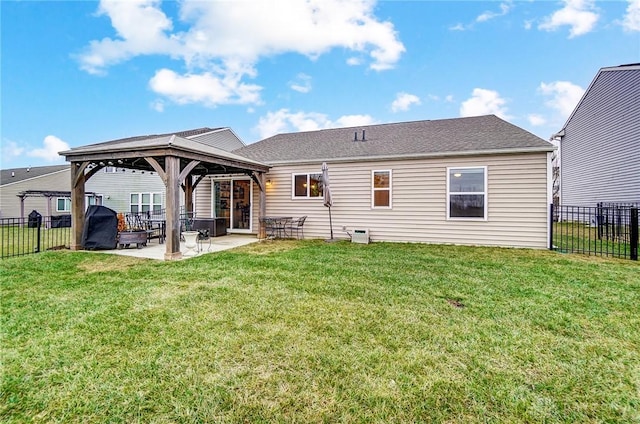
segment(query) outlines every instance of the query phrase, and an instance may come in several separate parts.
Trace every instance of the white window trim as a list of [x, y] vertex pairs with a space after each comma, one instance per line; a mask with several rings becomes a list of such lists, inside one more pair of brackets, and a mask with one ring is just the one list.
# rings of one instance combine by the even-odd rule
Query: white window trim
[[138, 201], [137, 205], [139, 209], [137, 213], [142, 213], [142, 197], [145, 193], [150, 195], [150, 201], [149, 205], [150, 207], [149, 211], [154, 211], [153, 206], [157, 204], [153, 202], [154, 195], [160, 195], [160, 201], [159, 205], [161, 210], [163, 207], [163, 200], [161, 192], [129, 192], [129, 210], [131, 213], [131, 205], [132, 207], [131, 198], [132, 195], [137, 194], [138, 196]]
[[[446, 168], [446, 220], [451, 221], [488, 221], [488, 166], [453, 166]], [[484, 192], [454, 192], [455, 195], [484, 195], [484, 218], [468, 217], [450, 217], [450, 197], [452, 193], [450, 191], [450, 178], [451, 170], [469, 170], [473, 169], [483, 169], [484, 185]]]
[[[71, 210], [71, 199], [68, 197], [57, 197], [56, 200], [56, 212], [70, 212]], [[65, 201], [65, 209], [59, 209], [58, 205], [60, 199], [64, 199]], [[68, 204], [69, 208], [67, 210], [66, 207]]]
[[[392, 179], [392, 169], [378, 169], [371, 171], [371, 209], [392, 209], [393, 202], [392, 201], [393, 196], [392, 195], [392, 186], [393, 188]], [[381, 173], [386, 171], [389, 175], [389, 188], [375, 188], [374, 179], [375, 173]], [[389, 192], [389, 206], [375, 206], [374, 202], [375, 198], [375, 191], [382, 191], [384, 190]]]
[[[292, 200], [315, 199], [322, 199], [323, 197], [322, 193], [318, 196], [310, 196], [310, 175], [322, 175], [318, 172], [308, 172], [306, 173], [302, 172], [300, 173], [291, 173], [291, 196]], [[306, 192], [307, 190], [306, 196], [295, 196], [295, 177], [298, 176], [302, 176], [302, 175], [306, 176], [307, 180], [306, 185], [307, 183]]]

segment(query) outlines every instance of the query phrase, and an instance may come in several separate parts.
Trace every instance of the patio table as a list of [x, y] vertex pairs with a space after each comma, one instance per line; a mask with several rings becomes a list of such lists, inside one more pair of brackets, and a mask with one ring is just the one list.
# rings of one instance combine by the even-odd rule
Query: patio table
[[292, 221], [293, 217], [275, 216], [277, 217], [264, 217], [262, 221], [265, 227], [265, 233], [268, 238], [287, 238], [287, 230], [289, 226], [288, 224]]

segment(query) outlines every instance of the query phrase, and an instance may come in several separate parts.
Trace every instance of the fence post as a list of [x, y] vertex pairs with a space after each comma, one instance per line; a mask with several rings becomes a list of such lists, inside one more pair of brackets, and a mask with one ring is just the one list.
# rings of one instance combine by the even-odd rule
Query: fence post
[[639, 242], [638, 223], [639, 221], [638, 208], [631, 208], [630, 211], [630, 259], [638, 261], [638, 246]]
[[554, 220], [554, 204], [552, 203], [550, 204], [549, 227], [549, 250], [553, 250], [553, 240]]
[[41, 236], [42, 220], [43, 222], [42, 216], [39, 216], [36, 220], [37, 225], [35, 226], [37, 227], [36, 234], [36, 245], [34, 250], [35, 254], [40, 252], [41, 244]]

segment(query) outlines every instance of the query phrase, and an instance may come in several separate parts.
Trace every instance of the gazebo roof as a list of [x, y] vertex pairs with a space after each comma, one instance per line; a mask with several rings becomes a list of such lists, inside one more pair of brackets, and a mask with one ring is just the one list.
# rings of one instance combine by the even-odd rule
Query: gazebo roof
[[[46, 198], [55, 197], [66, 197], [71, 198], [71, 191], [40, 190], [25, 190], [27, 191], [22, 191], [17, 194], [17, 196], [22, 198], [29, 197], [48, 197]], [[88, 196], [94, 196], [97, 194], [93, 192], [86, 192], [85, 195]]]
[[[235, 173], [266, 172], [270, 167], [269, 165], [202, 143], [195, 139], [185, 138], [196, 134], [191, 131], [182, 133], [154, 135], [133, 137], [83, 146], [60, 152], [67, 161], [74, 162], [86, 161], [124, 168], [154, 171], [151, 165], [143, 157], [154, 157], [164, 168], [164, 157], [169, 156], [177, 156], [183, 161], [197, 160], [201, 163], [192, 171], [192, 175], [204, 175], [226, 173]], [[209, 131], [214, 131], [213, 129], [205, 128]]]

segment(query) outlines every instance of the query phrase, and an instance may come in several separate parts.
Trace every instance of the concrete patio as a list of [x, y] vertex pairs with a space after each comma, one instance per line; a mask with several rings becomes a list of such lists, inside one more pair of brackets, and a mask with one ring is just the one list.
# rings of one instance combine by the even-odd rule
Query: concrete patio
[[[181, 243], [181, 251], [183, 255], [182, 259], [187, 259], [209, 253], [218, 252], [260, 241], [255, 235], [229, 234], [221, 237], [210, 238], [211, 244], [207, 241], [201, 244], [202, 250], [195, 256], [183, 256], [186, 251], [183, 243]], [[164, 260], [166, 249], [165, 244], [160, 244], [157, 239], [153, 239], [146, 246], [139, 249], [134, 247], [120, 249], [106, 250], [98, 250], [95, 252], [126, 256], [159, 260]]]

